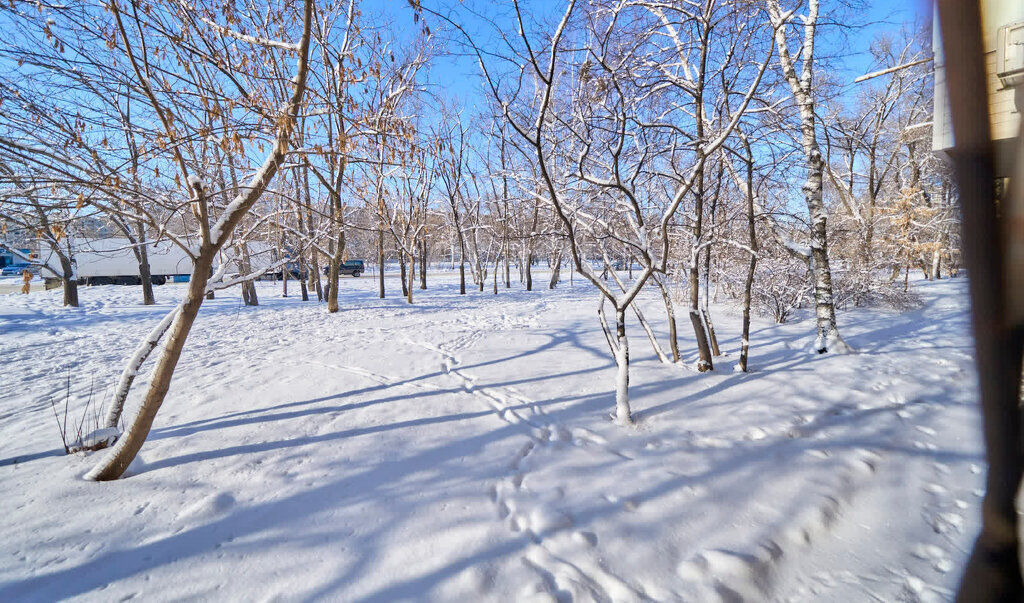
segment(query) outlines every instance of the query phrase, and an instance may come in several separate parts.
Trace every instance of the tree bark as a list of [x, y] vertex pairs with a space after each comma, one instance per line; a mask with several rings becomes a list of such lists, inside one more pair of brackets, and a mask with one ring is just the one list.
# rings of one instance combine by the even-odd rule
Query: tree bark
[[630, 359], [628, 339], [626, 335], [625, 324], [625, 308], [616, 308], [616, 343], [615, 358], [617, 366], [616, 385], [616, 421], [620, 424], [629, 424], [633, 423], [629, 400], [629, 363]]
[[[803, 57], [799, 77], [793, 58], [789, 53], [785, 27], [779, 27], [775, 32], [780, 64], [785, 78], [789, 84], [800, 113], [802, 143], [807, 169], [807, 178], [802, 188], [811, 223], [811, 268], [813, 280], [817, 327], [815, 350], [819, 353], [850, 351], [839, 335], [836, 320], [827, 239], [827, 214], [823, 201], [823, 176], [824, 160], [817, 144], [815, 107], [812, 92], [814, 49], [814, 39], [818, 14], [818, 0], [809, 0], [808, 14], [804, 19], [804, 38], [801, 52]], [[771, 0], [769, 8], [774, 20], [781, 21], [781, 12], [777, 0]]]
[[341, 259], [344, 255], [346, 244], [346, 240], [344, 230], [339, 227], [337, 230], [337, 239], [335, 245], [334, 253], [330, 260], [327, 299], [328, 305], [326, 310], [330, 313], [336, 313], [339, 309], [338, 297], [340, 286], [340, 269]]
[[[212, 289], [206, 292], [205, 298], [208, 300], [212, 300], [215, 299], [215, 293]], [[206, 276], [207, 280], [213, 276], [214, 272], [211, 264]]]
[[463, 295], [466, 293], [465, 268], [465, 264], [460, 255], [459, 275], [460, 273], [460, 294]]
[[654, 274], [654, 281], [660, 290], [666, 310], [669, 329], [669, 340], [673, 363], [678, 363], [680, 360], [680, 356], [678, 344], [678, 337], [677, 322], [674, 310], [674, 305], [671, 298], [671, 293], [666, 285], [660, 276]]
[[711, 360], [711, 353], [704, 327], [699, 311], [692, 308], [689, 313], [692, 327], [695, 333], [699, 356], [697, 367], [698, 371], [703, 372], [714, 369]]
[[420, 290], [427, 290], [427, 251], [426, 234], [425, 229], [421, 236], [420, 243]]
[[747, 372], [748, 368], [750, 325], [750, 313], [752, 297], [752, 289], [759, 252], [755, 226], [753, 173], [753, 158], [748, 141], [741, 133], [741, 138], [747, 154], [746, 163], [746, 187], [748, 243], [751, 250], [747, 273], [744, 287], [741, 347], [739, 366], [743, 372]]
[[100, 481], [116, 479], [121, 476], [135, 457], [148, 436], [154, 419], [165, 398], [180, 355], [204, 298], [214, 253], [201, 253], [195, 264], [186, 298], [172, 325], [165, 347], [153, 371], [149, 388], [141, 406], [131, 425], [117, 441], [110, 453], [103, 461], [87, 474], [85, 478]]
[[[705, 171], [702, 164], [694, 175], [695, 223], [693, 235], [693, 244], [698, 250], [691, 255], [688, 280], [689, 288], [689, 312], [699, 354], [697, 369], [701, 372], [713, 370], [713, 362], [707, 334], [699, 312], [700, 296], [699, 246], [702, 242], [703, 232], [703, 216], [705, 192]], [[696, 110], [695, 117], [695, 132], [697, 140], [704, 140], [704, 109], [703, 96], [708, 50], [708, 40], [710, 36], [710, 24], [699, 21], [701, 44], [700, 62], [694, 97]]]
[[402, 296], [407, 297], [409, 293], [407, 282], [406, 254], [404, 250], [400, 250], [399, 253], [400, 275], [400, 280], [402, 291]]
[[[259, 303], [254, 281], [250, 280], [242, 283], [243, 299], [246, 306], [258, 306]], [[243, 241], [239, 246], [241, 270], [241, 274], [247, 274], [252, 271], [251, 262], [247, 244]], [[287, 266], [283, 266], [282, 269], [287, 271]]]
[[526, 257], [525, 268], [525, 273], [526, 291], [532, 291], [532, 269], [533, 257], [532, 252], [528, 252]]
[[706, 307], [706, 306], [700, 310], [707, 330], [708, 340], [711, 350], [713, 356], [720, 356], [721, 352], [719, 347], [709, 312]]
[[741, 346], [739, 365], [741, 371], [747, 372], [748, 367], [750, 325], [751, 294], [757, 259], [757, 255], [751, 254], [744, 288]]
[[560, 269], [562, 258], [562, 253], [560, 248], [553, 261], [551, 278], [549, 284], [549, 289], [555, 289], [560, 279]]
[[79, 307], [78, 284], [76, 276], [74, 272], [73, 266], [69, 258], [63, 254], [58, 254], [62, 269], [63, 303], [64, 306]]
[[301, 269], [306, 269], [308, 274], [312, 269], [312, 267], [304, 261], [304, 257], [300, 261], [300, 278], [298, 279], [299, 283], [302, 301], [309, 301], [307, 282], [308, 278], [302, 278]]
[[413, 304], [413, 293], [416, 268], [415, 270], [416, 260], [415, 256], [410, 254], [409, 259], [409, 268], [407, 288], [407, 301], [409, 304]]
[[282, 298], [288, 298], [288, 281], [290, 277], [290, 268], [286, 265], [282, 267], [282, 290], [281, 294]]
[[384, 272], [385, 268], [384, 263], [383, 226], [378, 232], [377, 252], [379, 271], [378, 277], [379, 291], [379, 299], [385, 299], [385, 289]]
[[136, 237], [138, 245], [137, 250], [138, 250], [137, 257], [139, 264], [139, 271], [143, 294], [143, 305], [151, 305], [155, 304], [155, 297], [153, 287], [151, 271], [148, 256], [148, 251], [146, 234], [144, 223], [140, 220], [135, 223], [136, 229]]
[[817, 330], [815, 348], [818, 353], [849, 351], [839, 334], [834, 306], [832, 280], [828, 252], [827, 229], [827, 216], [822, 197], [822, 183], [823, 161], [816, 144], [813, 140], [813, 112], [810, 118], [811, 140], [807, 145], [811, 149], [807, 154], [807, 159], [809, 172], [807, 181], [804, 186], [805, 201], [810, 212], [812, 223], [811, 232], [812, 274], [814, 281], [814, 290]]
[[511, 287], [510, 274], [510, 269], [509, 248], [506, 240], [506, 248], [504, 260], [504, 278], [506, 289], [508, 289]]
[[139, 370], [164, 335], [171, 326], [180, 309], [176, 306], [150, 333], [143, 342], [139, 345], [128, 364], [122, 372], [112, 398], [107, 407], [105, 414], [104, 427], [109, 428], [116, 428], [121, 416], [125, 402]]
[[[293, 128], [301, 105], [308, 69], [308, 54], [312, 24], [313, 0], [304, 2], [302, 38], [298, 45], [298, 64], [293, 82], [294, 87], [284, 111], [280, 117], [274, 144], [268, 156], [238, 198], [227, 207], [215, 226], [212, 237], [208, 222], [201, 222], [203, 241], [194, 265], [188, 291], [169, 333], [167, 342], [153, 372], [149, 388], [137, 414], [128, 429], [118, 440], [110, 452], [85, 477], [99, 481], [116, 479], [122, 475], [136, 456], [149, 434], [153, 421], [167, 394], [173, 374], [190, 331], [204, 299], [214, 259], [233, 231], [270, 185], [287, 153]], [[192, 187], [191, 200], [199, 206], [201, 218], [208, 218], [206, 199], [201, 184], [192, 184], [183, 162], [180, 162], [182, 174]], [[112, 4], [112, 9], [123, 42], [127, 46], [129, 41], [116, 4]], [[148, 86], [130, 50], [128, 55], [136, 74]], [[159, 110], [160, 106], [150, 90], [150, 97], [155, 109]]]

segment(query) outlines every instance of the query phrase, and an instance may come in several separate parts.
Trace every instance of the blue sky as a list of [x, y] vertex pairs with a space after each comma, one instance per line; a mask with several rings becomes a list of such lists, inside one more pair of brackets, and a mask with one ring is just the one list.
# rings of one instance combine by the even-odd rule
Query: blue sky
[[870, 63], [871, 58], [868, 50], [869, 43], [879, 34], [889, 31], [898, 31], [902, 25], [915, 20], [932, 20], [932, 3], [924, 0], [899, 0], [893, 1], [871, 0], [862, 18], [866, 24], [861, 31], [852, 38], [853, 45], [852, 52], [845, 62], [848, 71], [855, 77], [871, 71]]
[[[932, 4], [926, 0], [868, 0], [864, 5], [864, 10], [845, 11], [853, 27], [846, 35], [836, 35], [839, 31], [833, 26], [825, 25], [819, 31], [817, 43], [821, 53], [831, 55], [829, 68], [834, 71], [842, 83], [851, 85], [855, 77], [873, 71], [868, 45], [879, 34], [889, 31], [896, 32], [905, 24], [916, 19], [931, 20]], [[476, 105], [475, 98], [484, 93], [478, 67], [475, 61], [464, 57], [439, 57], [429, 68], [429, 80], [444, 97], [457, 96], [470, 105]], [[412, 23], [412, 13], [406, 0], [377, 0], [376, 7], [392, 16], [397, 24]], [[470, 6], [481, 12], [491, 12], [488, 6], [493, 5], [495, 12], [509, 3], [498, 0], [451, 0], [458, 10]], [[540, 2], [525, 0], [524, 4], [536, 12], [538, 8], [556, 19], [564, 5], [561, 0], [544, 0]], [[822, 21], [831, 16], [831, 1], [822, 0]], [[449, 0], [425, 0], [424, 4], [436, 7], [446, 4]], [[438, 21], [436, 17], [428, 16], [428, 23]], [[509, 21], [509, 30], [516, 25]]]

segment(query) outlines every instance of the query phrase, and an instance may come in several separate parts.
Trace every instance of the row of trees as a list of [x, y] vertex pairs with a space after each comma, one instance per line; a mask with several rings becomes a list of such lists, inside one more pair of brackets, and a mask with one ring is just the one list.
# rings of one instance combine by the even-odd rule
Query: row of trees
[[[426, 287], [428, 261], [458, 265], [461, 291], [512, 288], [513, 274], [530, 290], [537, 261], [552, 266], [549, 288], [557, 285], [564, 264], [589, 281], [601, 295], [598, 317], [617, 365], [616, 418], [630, 423], [628, 314], [636, 316], [661, 361], [682, 363], [675, 307], [685, 307], [694, 336], [697, 370], [712, 371], [719, 348], [709, 307], [712, 296], [735, 299], [744, 312], [740, 365], [746, 371], [751, 309], [781, 320], [805, 303], [815, 308], [818, 353], [845, 351], [835, 308], [870, 303], [906, 304], [908, 273], [919, 267], [932, 279], [956, 269], [958, 241], [955, 196], [943, 166], [928, 153], [931, 111], [927, 32], [914, 29], [878, 39], [871, 49], [881, 75], [853, 88], [822, 74], [819, 1], [711, 1], [679, 4], [642, 0], [567, 1], [563, 8], [514, 2], [491, 19], [471, 3], [428, 4], [413, 0], [405, 13], [374, 12], [355, 0], [193, 3], [186, 0], [112, 0], [103, 7], [13, 1], [0, 10], [9, 41], [0, 46], [0, 63], [11, 75], [0, 81], [0, 219], [6, 248], [17, 248], [16, 233], [33, 239], [59, 257], [65, 305], [78, 305], [72, 239], [95, 232], [97, 223], [125, 238], [138, 257], [146, 304], [153, 301], [146, 256], [147, 241], [170, 241], [193, 258], [187, 295], [134, 352], [109, 405], [107, 423], [116, 426], [135, 375], [165, 337], [141, 410], [92, 478], [119, 477], [144, 441], [202, 301], [217, 289], [241, 285], [246, 303], [259, 304], [252, 278], [298, 266], [302, 296], [325, 300], [327, 312], [338, 312], [339, 266], [346, 257], [399, 262], [404, 297]], [[482, 77], [483, 93], [451, 94], [439, 86], [451, 56], [469, 56]], [[668, 326], [667, 351], [634, 300], [646, 287], [660, 293]], [[250, 261], [254, 242], [276, 249], [272, 263]], [[386, 296], [384, 274], [379, 270], [379, 296]]]

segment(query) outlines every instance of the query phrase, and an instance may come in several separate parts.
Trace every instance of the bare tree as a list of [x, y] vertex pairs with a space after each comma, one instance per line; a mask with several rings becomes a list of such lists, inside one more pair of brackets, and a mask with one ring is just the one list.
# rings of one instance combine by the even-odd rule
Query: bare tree
[[[182, 179], [188, 184], [190, 205], [195, 209], [201, 232], [201, 241], [186, 295], [178, 307], [167, 335], [167, 342], [153, 370], [150, 385], [138, 412], [111, 450], [86, 476], [92, 480], [114, 480], [123, 474], [145, 441], [155, 417], [167, 394], [174, 371], [186, 340], [207, 292], [214, 260], [218, 252], [230, 239], [235, 228], [268, 187], [287, 154], [291, 136], [297, 124], [307, 75], [313, 5], [313, 0], [305, 0], [301, 16], [302, 32], [298, 44], [278, 42], [271, 37], [257, 39], [213, 22], [205, 23], [208, 27], [198, 35], [230, 37], [248, 42], [264, 52], [275, 49], [297, 55], [298, 61], [290, 94], [282, 106], [278, 101], [278, 113], [270, 113], [275, 134], [271, 149], [255, 173], [215, 220], [211, 214], [210, 191], [200, 178], [192, 173], [183, 157], [175, 149], [174, 159]], [[163, 100], [154, 86], [152, 60], [156, 57], [147, 55], [159, 35], [155, 29], [143, 26], [144, 19], [173, 15], [175, 7], [167, 7], [168, 13], [155, 12], [145, 16], [130, 6], [127, 14], [117, 2], [111, 2], [111, 8], [116, 24], [118, 42], [144, 90], [170, 141], [177, 139], [187, 122], [176, 123], [165, 96]], [[166, 30], [168, 37], [160, 40], [171, 49], [192, 39], [194, 29]], [[126, 21], [135, 25], [135, 35], [129, 34]]]
[[[493, 96], [504, 117], [530, 155], [538, 175], [539, 189], [523, 188], [523, 192], [550, 207], [561, 224], [575, 269], [597, 288], [602, 298], [599, 315], [616, 363], [616, 420], [621, 423], [632, 422], [628, 391], [630, 354], [624, 319], [634, 300], [655, 271], [664, 271], [668, 261], [668, 231], [673, 215], [701, 179], [707, 157], [719, 149], [738, 121], [767, 66], [770, 54], [754, 69], [756, 75], [733, 119], [689, 143], [689, 168], [682, 177], [671, 175], [671, 194], [657, 207], [644, 191], [658, 189], [651, 183], [661, 172], [652, 168], [651, 139], [680, 131], [687, 120], [692, 125], [693, 113], [667, 111], [679, 121], [672, 123], [662, 118], [653, 129], [644, 118], [663, 113], [640, 85], [642, 76], [665, 79], [651, 56], [667, 51], [659, 46], [666, 29], [672, 31], [674, 20], [658, 18], [659, 5], [642, 3], [617, 4], [577, 13], [575, 1], [569, 3], [551, 34], [539, 38], [528, 29], [519, 3], [513, 5], [517, 19], [516, 38], [499, 33], [514, 51], [504, 66], [514, 66], [505, 73], [491, 63], [497, 51], [483, 50], [469, 34], [464, 36], [477, 58]], [[607, 283], [592, 269], [585, 245], [587, 239], [627, 246], [641, 262], [641, 271], [630, 284], [615, 278], [615, 285]], [[569, 51], [563, 46], [569, 29], [579, 23], [594, 40], [585, 50]], [[686, 45], [668, 49], [677, 63], [693, 64]], [[607, 322], [602, 307], [609, 302], [615, 314], [614, 330]], [[627, 32], [636, 39], [624, 48], [612, 40]], [[637, 65], [654, 65], [652, 72], [634, 72]], [[673, 93], [686, 88], [684, 69], [680, 68], [680, 85]], [[565, 98], [576, 98], [578, 102], [565, 103]]]
[[791, 55], [787, 32], [796, 10], [783, 11], [778, 0], [768, 0], [767, 5], [775, 32], [780, 67], [798, 107], [803, 150], [807, 174], [802, 190], [810, 218], [810, 246], [809, 253], [813, 278], [817, 326], [817, 334], [814, 346], [818, 353], [849, 351], [848, 347], [840, 336], [837, 325], [833, 295], [832, 276], [829, 260], [827, 228], [827, 213], [823, 199], [823, 176], [825, 162], [818, 145], [814, 93], [814, 63], [815, 37], [819, 13], [819, 0], [808, 0], [808, 14], [803, 17], [803, 28], [798, 56]]

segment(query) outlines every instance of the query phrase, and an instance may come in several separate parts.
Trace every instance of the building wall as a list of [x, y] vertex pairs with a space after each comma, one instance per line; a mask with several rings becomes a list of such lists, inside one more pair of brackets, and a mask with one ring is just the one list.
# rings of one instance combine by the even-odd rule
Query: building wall
[[[1001, 26], [1024, 21], [1024, 1], [1010, 2], [1003, 0], [981, 0], [983, 43], [989, 102], [991, 133], [993, 141], [1005, 141], [1017, 138], [1020, 125], [1020, 110], [1016, 103], [1014, 89], [1004, 89], [996, 74], [997, 48], [997, 33]], [[933, 151], [949, 150], [953, 145], [953, 141], [949, 111], [939, 24], [936, 9], [933, 32], [933, 50], [935, 54], [935, 126], [933, 130]]]

